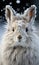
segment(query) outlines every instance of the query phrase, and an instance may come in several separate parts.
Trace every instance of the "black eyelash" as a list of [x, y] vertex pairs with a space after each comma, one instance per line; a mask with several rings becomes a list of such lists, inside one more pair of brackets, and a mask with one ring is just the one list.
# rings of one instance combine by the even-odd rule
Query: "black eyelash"
[[28, 28], [26, 28], [26, 32], [28, 32]]

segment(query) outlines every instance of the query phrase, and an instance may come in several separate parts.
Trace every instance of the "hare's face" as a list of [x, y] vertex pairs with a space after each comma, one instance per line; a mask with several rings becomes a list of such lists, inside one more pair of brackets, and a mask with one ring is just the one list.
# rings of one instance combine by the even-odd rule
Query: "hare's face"
[[7, 7], [6, 5], [6, 18], [8, 23], [8, 27], [9, 33], [11, 32], [10, 36], [11, 34], [12, 36], [12, 38], [13, 42], [17, 44], [18, 45], [24, 45], [22, 46], [26, 45], [30, 45], [28, 44], [30, 40], [29, 35], [30, 32], [31, 34], [32, 30], [32, 22], [34, 21], [36, 12], [36, 8], [35, 5], [33, 5], [25, 11], [23, 15], [14, 15], [13, 9], [8, 5]]
[[27, 35], [28, 29], [26, 26], [27, 22], [26, 25], [24, 20], [15, 20], [17, 21], [13, 22], [12, 26], [12, 30], [13, 34], [12, 32], [13, 36], [13, 40], [15, 43], [22, 44], [26, 43], [27, 37], [28, 39], [28, 33]]

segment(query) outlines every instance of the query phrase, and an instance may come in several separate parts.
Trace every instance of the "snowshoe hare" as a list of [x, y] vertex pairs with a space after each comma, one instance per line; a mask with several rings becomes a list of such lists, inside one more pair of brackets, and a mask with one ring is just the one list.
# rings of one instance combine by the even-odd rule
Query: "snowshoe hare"
[[3, 40], [1, 46], [1, 52], [0, 53], [1, 53], [0, 57], [1, 55], [0, 62], [1, 62], [0, 65], [39, 65], [39, 37], [35, 34], [33, 24], [35, 20], [36, 14], [36, 6], [35, 5], [31, 5], [31, 7], [27, 8], [24, 12], [23, 14], [17, 14], [10, 5], [7, 5], [6, 8], [5, 17], [6, 15], [7, 25], [7, 30], [3, 38]]

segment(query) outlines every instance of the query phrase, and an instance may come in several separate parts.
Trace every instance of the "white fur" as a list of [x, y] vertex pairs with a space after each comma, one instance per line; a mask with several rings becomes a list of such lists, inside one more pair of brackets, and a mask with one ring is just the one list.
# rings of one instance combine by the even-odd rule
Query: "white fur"
[[[36, 9], [35, 8], [37, 7], [34, 5], [31, 6], [30, 8], [29, 7], [27, 13], [25, 11], [23, 15], [20, 14], [20, 15], [12, 15], [14, 13], [12, 12], [12, 8], [8, 5], [6, 9], [7, 10], [7, 8], [10, 10], [10, 13], [11, 13], [11, 20], [9, 19], [9, 17], [5, 19], [7, 19], [7, 22], [8, 22], [7, 31], [5, 32], [5, 35], [3, 36], [3, 41], [2, 40], [1, 51], [0, 52], [1, 52], [1, 59], [0, 60], [1, 60], [1, 64], [0, 65], [2, 64], [2, 65], [39, 65], [39, 37], [34, 32], [33, 24], [35, 19], [35, 14], [34, 13], [35, 13]], [[34, 14], [34, 16], [32, 16], [32, 18], [30, 19], [29, 12], [31, 10], [34, 8], [34, 13], [33, 14]], [[21, 41], [19, 42], [18, 36], [21, 35], [22, 38]], [[28, 28], [28, 31], [26, 32], [26, 26]], [[15, 31], [13, 32], [13, 27]], [[25, 14], [28, 14], [28, 16], [26, 15]], [[5, 14], [8, 14], [9, 12]], [[26, 19], [29, 18], [29, 19]], [[7, 15], [6, 16], [7, 17]], [[32, 11], [33, 12], [33, 11]]]

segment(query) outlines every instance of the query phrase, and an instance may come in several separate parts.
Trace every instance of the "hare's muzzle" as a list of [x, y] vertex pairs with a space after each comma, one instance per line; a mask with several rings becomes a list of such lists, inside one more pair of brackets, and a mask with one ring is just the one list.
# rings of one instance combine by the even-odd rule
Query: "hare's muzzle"
[[23, 36], [19, 35], [18, 36], [19, 43], [21, 41], [22, 37]]

